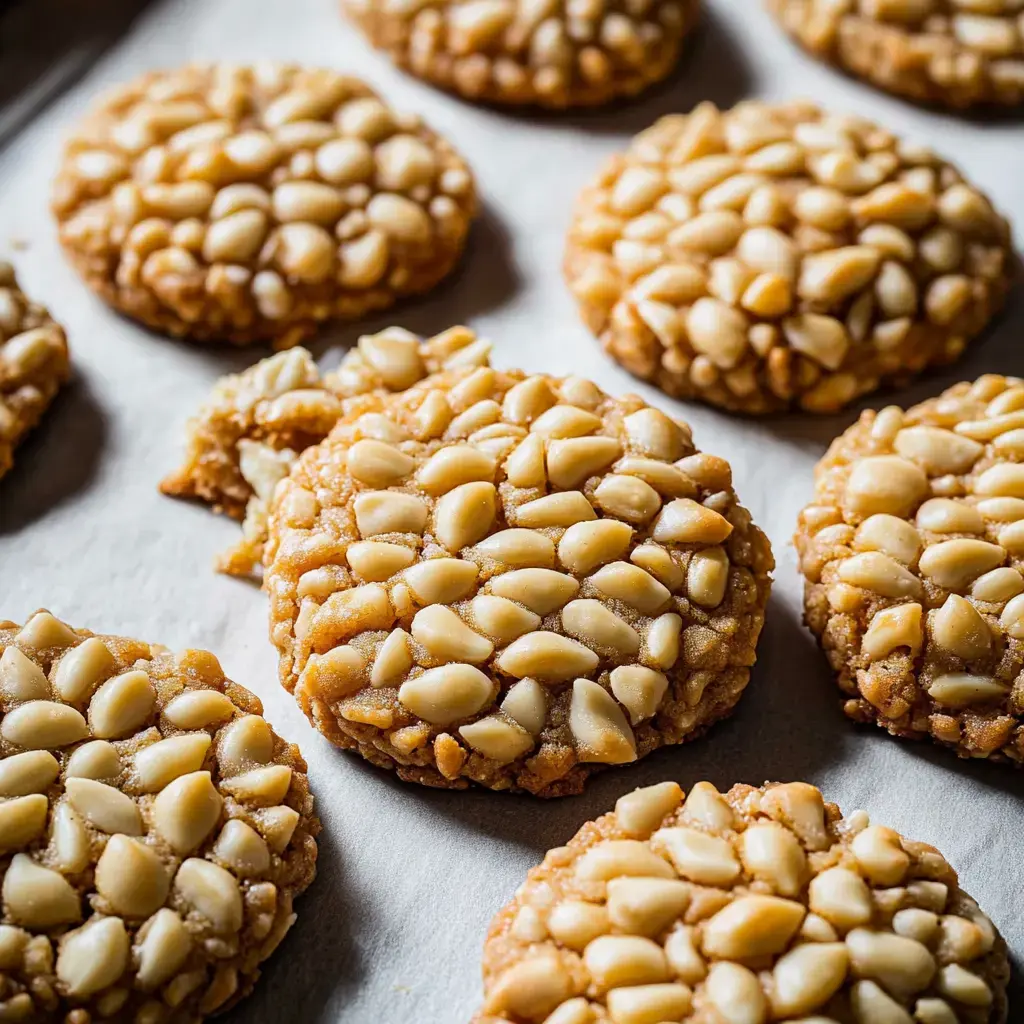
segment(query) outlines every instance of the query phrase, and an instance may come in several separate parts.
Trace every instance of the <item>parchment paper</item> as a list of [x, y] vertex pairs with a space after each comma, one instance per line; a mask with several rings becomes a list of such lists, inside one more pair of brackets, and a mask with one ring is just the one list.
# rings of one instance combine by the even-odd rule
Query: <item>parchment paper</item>
[[[855, 419], [855, 411], [822, 419], [791, 417], [755, 423], [671, 401], [629, 377], [602, 354], [578, 321], [559, 269], [572, 198], [606, 156], [662, 113], [685, 110], [706, 97], [726, 106], [745, 96], [813, 98], [832, 107], [867, 115], [948, 155], [1008, 213], [1024, 222], [1024, 127], [1012, 119], [974, 120], [916, 109], [821, 67], [789, 44], [755, 0], [707, 0], [704, 21], [679, 74], [664, 89], [607, 113], [545, 116], [477, 109], [401, 75], [342, 21], [332, 0], [167, 0], [142, 7], [138, 2], [32, 0], [0, 55], [0, 85], [11, 125], [20, 125], [0, 154], [0, 249], [11, 247], [24, 287], [47, 304], [68, 329], [77, 375], [0, 486], [0, 616], [20, 620], [42, 605], [75, 624], [183, 647], [215, 650], [230, 676], [259, 693], [273, 726], [303, 748], [322, 821], [318, 880], [298, 905], [299, 921], [272, 961], [255, 993], [230, 1016], [231, 1021], [324, 1021], [438, 1024], [466, 1022], [480, 1001], [479, 955], [488, 922], [543, 854], [635, 786], [673, 777], [682, 783], [805, 779], [848, 810], [864, 806], [876, 820], [942, 849], [1018, 953], [1024, 952], [1024, 775], [854, 727], [845, 720], [822, 657], [800, 622], [800, 590], [790, 538], [798, 511], [811, 495], [811, 468], [831, 438]], [[409, 785], [334, 749], [312, 729], [276, 681], [276, 658], [266, 636], [265, 598], [256, 587], [212, 573], [211, 556], [235, 537], [236, 524], [158, 495], [155, 484], [181, 455], [183, 426], [221, 373], [241, 368], [267, 352], [227, 352], [166, 340], [116, 316], [88, 293], [61, 258], [46, 205], [62, 134], [100, 89], [155, 67], [199, 59], [249, 60], [274, 57], [327, 65], [363, 76], [398, 107], [420, 111], [463, 150], [478, 176], [486, 206], [461, 273], [434, 295], [360, 327], [375, 330], [393, 322], [427, 333], [466, 321], [493, 340], [495, 365], [589, 375], [610, 392], [638, 391], [692, 422], [697, 444], [732, 461], [738, 494], [773, 540], [778, 568], [757, 668], [737, 715], [697, 743], [594, 778], [583, 797], [553, 802], [482, 792], [437, 792]], [[875, 403], [916, 401], [982, 371], [1024, 372], [1020, 300], [958, 367]], [[327, 365], [361, 332], [351, 328], [329, 331], [313, 349]], [[1024, 1020], [1024, 1000], [1011, 1015]]]

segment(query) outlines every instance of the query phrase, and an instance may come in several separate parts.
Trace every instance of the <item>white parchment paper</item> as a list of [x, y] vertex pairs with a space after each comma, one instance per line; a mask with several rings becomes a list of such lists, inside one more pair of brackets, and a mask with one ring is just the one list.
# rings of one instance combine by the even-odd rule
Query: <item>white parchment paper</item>
[[[332, 0], [167, 0], [150, 4], [131, 22], [141, 3], [31, 1], [14, 46], [0, 52], [0, 91], [19, 128], [0, 153], [0, 249], [11, 248], [24, 287], [49, 306], [69, 331], [77, 375], [0, 486], [0, 616], [21, 620], [41, 605], [79, 626], [216, 652], [230, 675], [259, 694], [277, 731], [302, 745], [323, 823], [318, 880], [298, 905], [299, 920], [252, 995], [230, 1020], [442, 1024], [466, 1022], [479, 1002], [479, 953], [488, 922], [542, 855], [635, 786], [673, 777], [682, 783], [805, 779], [848, 810], [864, 806], [876, 820], [940, 847], [1019, 953], [1024, 951], [1024, 776], [847, 724], [821, 656], [800, 622], [800, 587], [790, 540], [797, 513], [811, 494], [811, 468], [830, 438], [850, 424], [856, 411], [823, 419], [792, 417], [754, 423], [663, 398], [610, 363], [581, 326], [559, 272], [572, 198], [606, 156], [658, 116], [710, 98], [726, 106], [745, 96], [808, 96], [837, 109], [865, 114], [950, 156], [1012, 216], [1024, 221], [1024, 128], [1011, 117], [982, 121], [911, 108], [818, 65], [790, 45], [755, 0], [708, 0], [702, 26], [677, 77], [639, 102], [599, 113], [546, 116], [475, 108], [403, 76], [341, 20]], [[691, 421], [698, 445], [732, 461], [738, 493], [773, 541], [779, 568], [753, 680], [736, 716], [699, 742], [596, 777], [582, 797], [553, 802], [481, 792], [437, 792], [411, 786], [334, 749], [313, 731], [278, 683], [262, 593], [251, 585], [212, 574], [211, 556], [235, 537], [236, 524], [158, 495], [155, 484], [181, 457], [183, 427], [218, 376], [267, 354], [201, 348], [160, 338], [115, 315], [89, 294], [61, 258], [46, 201], [62, 135], [100, 89], [152, 68], [220, 57], [232, 61], [279, 58], [333, 66], [364, 77], [398, 107], [421, 112], [465, 153], [477, 174], [486, 206], [461, 273], [431, 297], [361, 326], [373, 330], [394, 322], [425, 333], [466, 321], [493, 340], [495, 365], [589, 375], [610, 392], [638, 391]], [[988, 371], [1024, 373], [1020, 299], [959, 367], [876, 403], [919, 401], [957, 379]], [[313, 350], [329, 365], [360, 331], [346, 327], [328, 332]], [[1024, 1000], [1010, 1016], [1024, 1020]]]

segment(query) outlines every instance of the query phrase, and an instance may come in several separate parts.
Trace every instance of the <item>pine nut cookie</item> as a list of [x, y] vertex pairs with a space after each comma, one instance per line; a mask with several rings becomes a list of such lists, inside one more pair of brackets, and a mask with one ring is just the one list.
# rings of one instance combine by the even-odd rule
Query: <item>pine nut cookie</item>
[[14, 450], [39, 421], [70, 374], [68, 349], [64, 332], [44, 307], [30, 300], [19, 288], [13, 267], [0, 259], [0, 478], [12, 468]]
[[43, 610], [23, 625], [0, 621], [0, 834], [3, 916], [0, 926], [0, 1018], [7, 1020], [197, 1021], [233, 1005], [252, 991], [262, 961], [271, 955], [296, 918], [291, 905], [314, 879], [318, 825], [299, 749], [281, 740], [264, 720], [259, 698], [226, 678], [213, 654], [189, 649], [176, 656], [156, 645], [72, 629]]
[[107, 96], [70, 138], [54, 188], [53, 205], [64, 250], [91, 288], [118, 310], [159, 331], [196, 340], [246, 344], [268, 340], [285, 348], [314, 333], [320, 323], [331, 318], [355, 319], [390, 306], [401, 298], [428, 291], [451, 271], [463, 249], [476, 204], [473, 176], [459, 154], [415, 116], [392, 112], [362, 81], [330, 71], [279, 64], [240, 66], [221, 63], [148, 74]]
[[723, 796], [709, 783], [696, 783], [686, 798], [676, 782], [666, 782], [622, 796], [612, 812], [584, 825], [567, 845], [550, 851], [492, 923], [483, 952], [485, 1002], [474, 1023], [625, 1024], [799, 1021], [809, 1024], [1003, 1024], [1007, 1019], [1006, 988], [1010, 973], [1006, 945], [990, 920], [960, 887], [956, 873], [935, 847], [906, 839], [857, 810], [847, 818], [807, 783], [736, 785]]
[[580, 199], [567, 242], [566, 275], [584, 320], [616, 361], [676, 397], [700, 399], [739, 413], [762, 414], [791, 408], [830, 413], [883, 385], [903, 383], [927, 366], [952, 361], [998, 312], [1017, 268], [1008, 226], [985, 198], [942, 159], [860, 118], [830, 114], [808, 103], [773, 105], [750, 100], [724, 112], [704, 103], [688, 115], [665, 116], [611, 161]]
[[442, 787], [482, 786], [554, 796], [580, 792], [589, 773], [600, 766], [629, 763], [664, 745], [688, 741], [731, 712], [748, 682], [770, 586], [771, 549], [732, 489], [729, 463], [694, 448], [689, 429], [633, 396], [612, 399], [587, 380], [481, 368], [440, 374], [342, 419], [325, 442], [306, 451], [274, 493], [264, 581], [271, 603], [271, 638], [281, 653], [281, 679], [316, 727], [334, 742], [411, 781]]
[[795, 540], [805, 578], [805, 619], [822, 645], [837, 676], [847, 715], [860, 722], [874, 721], [897, 737], [930, 737], [967, 757], [1024, 763], [1024, 464], [1024, 380], [987, 375], [904, 411], [894, 406], [866, 413], [834, 442], [816, 469], [815, 499], [800, 515]]
[[250, 576], [260, 567], [267, 533], [268, 504], [276, 484], [285, 477], [301, 451], [325, 438], [353, 397], [375, 392], [401, 390], [439, 369], [487, 365], [491, 345], [463, 327], [455, 327], [426, 341], [398, 327], [360, 338], [357, 347], [346, 355], [337, 371], [322, 376], [310, 353], [300, 346], [267, 358], [241, 373], [219, 379], [210, 398], [188, 426], [186, 462], [162, 481], [159, 489], [169, 496], [205, 501], [218, 511], [242, 521], [243, 539], [216, 559], [215, 568], [229, 575]]
[[699, 0], [428, 0], [411, 4], [404, 0], [341, 0], [343, 9], [376, 47], [387, 51], [397, 65], [432, 84], [475, 101], [560, 108], [598, 105], [636, 94], [671, 73], [698, 16]]
[[921, 102], [954, 108], [1021, 104], [1024, 99], [1024, 30], [1020, 18], [1024, 8], [1019, 0], [768, 0], [768, 7], [790, 35], [811, 54], [882, 89]]

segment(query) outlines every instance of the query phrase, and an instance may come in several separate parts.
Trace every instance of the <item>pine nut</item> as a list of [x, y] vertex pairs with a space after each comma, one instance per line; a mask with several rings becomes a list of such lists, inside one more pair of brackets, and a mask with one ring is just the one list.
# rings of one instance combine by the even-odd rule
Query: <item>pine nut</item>
[[630, 556], [630, 561], [644, 569], [657, 579], [670, 591], [676, 590], [683, 581], [683, 574], [672, 558], [668, 551], [654, 544], [642, 544], [633, 550]]
[[505, 598], [488, 595], [481, 595], [473, 599], [470, 606], [473, 622], [478, 630], [500, 640], [511, 641], [538, 628], [540, 624], [540, 616]]
[[489, 993], [485, 1005], [485, 1013], [504, 1013], [536, 1020], [545, 1018], [548, 1013], [567, 1000], [573, 993], [572, 980], [560, 961], [550, 954], [541, 953], [530, 959], [517, 963], [505, 970]]
[[215, 931], [222, 933], [236, 932], [241, 928], [243, 911], [241, 895], [234, 879], [228, 872], [211, 862], [190, 857], [181, 864], [174, 879], [174, 889], [181, 898], [211, 923]]
[[907, 564], [911, 564], [917, 559], [922, 547], [921, 538], [913, 526], [897, 517], [885, 514], [877, 514], [869, 517], [858, 527], [855, 537], [855, 546], [861, 550], [878, 551]]
[[610, 651], [617, 655], [634, 655], [639, 651], [641, 642], [639, 634], [599, 601], [590, 599], [572, 601], [563, 608], [561, 615], [562, 628], [568, 633], [584, 641], [590, 646]]
[[223, 728], [218, 735], [217, 756], [222, 772], [226, 774], [235, 774], [255, 764], [263, 764], [269, 762], [273, 755], [273, 733], [265, 720], [257, 715], [248, 715], [235, 720]]
[[673, 827], [661, 829], [653, 834], [652, 841], [656, 848], [662, 848], [666, 851], [677, 871], [682, 877], [703, 885], [727, 886], [733, 882], [740, 873], [740, 864], [727, 841], [690, 828]]
[[451, 551], [456, 552], [481, 540], [487, 533], [494, 521], [497, 497], [493, 484], [481, 482], [464, 484], [451, 490], [440, 499], [435, 509], [435, 534], [440, 542]]
[[586, 496], [581, 491], [566, 491], [553, 494], [525, 503], [516, 510], [516, 523], [520, 526], [535, 529], [550, 527], [568, 527], [580, 522], [596, 520], [597, 516]]
[[913, 1024], [912, 1019], [903, 1007], [872, 981], [865, 980], [856, 982], [851, 990], [851, 1004], [856, 1024], [907, 1024]]
[[551, 539], [544, 535], [528, 529], [517, 528], [500, 531], [487, 537], [475, 546], [475, 551], [487, 558], [510, 568], [532, 567], [537, 568], [549, 568], [554, 564], [555, 548]]
[[704, 987], [705, 996], [720, 1019], [730, 1024], [763, 1023], [766, 1019], [767, 1003], [757, 978], [748, 968], [732, 963], [716, 963], [711, 966]]
[[804, 908], [799, 904], [775, 897], [753, 895], [738, 897], [716, 914], [706, 923], [702, 940], [703, 949], [708, 955], [728, 959], [740, 959], [778, 953], [784, 949], [801, 924], [805, 913]]
[[477, 663], [486, 661], [493, 653], [494, 647], [492, 643], [470, 629], [456, 613], [441, 605], [431, 605], [417, 613], [412, 622], [411, 630], [414, 640], [423, 645], [432, 656], [441, 661], [459, 661]]
[[935, 498], [927, 501], [918, 508], [916, 522], [919, 529], [940, 533], [981, 533], [984, 529], [984, 521], [975, 507], [949, 499]]
[[796, 782], [768, 787], [761, 801], [762, 810], [791, 829], [808, 849], [813, 851], [827, 849], [829, 842], [824, 822], [825, 816], [824, 802], [820, 791], [815, 787], [805, 783]]
[[648, 837], [665, 817], [677, 808], [683, 799], [682, 789], [675, 782], [665, 782], [656, 785], [638, 789], [622, 797], [616, 802], [615, 811], [619, 826], [629, 834]]
[[196, 849], [213, 830], [219, 820], [223, 801], [213, 784], [209, 771], [197, 771], [177, 778], [160, 791], [152, 804], [152, 819], [154, 827], [177, 853], [186, 854]]
[[398, 698], [401, 703], [419, 717], [432, 724], [444, 726], [477, 713], [493, 698], [494, 686], [488, 677], [470, 665], [453, 664], [429, 670], [416, 677], [406, 680], [399, 689]]
[[90, 852], [90, 837], [82, 820], [67, 801], [61, 801], [53, 812], [51, 836], [55, 859], [54, 866], [65, 872], [79, 872], [88, 865]]
[[575, 741], [578, 761], [612, 764], [629, 763], [637, 758], [635, 737], [620, 707], [603, 687], [587, 679], [577, 678], [573, 684], [569, 721], [569, 727]]
[[54, 687], [59, 697], [65, 702], [74, 704], [85, 700], [100, 681], [108, 676], [115, 666], [114, 659], [107, 648], [98, 637], [91, 637], [63, 655], [58, 663], [54, 677]]
[[62, 924], [74, 923], [82, 918], [79, 897], [67, 881], [58, 873], [38, 865], [27, 854], [17, 853], [12, 859], [3, 877], [2, 896], [6, 912], [10, 921], [34, 930], [46, 930]]
[[1007, 694], [1008, 685], [993, 677], [963, 673], [947, 673], [936, 678], [927, 688], [928, 694], [939, 704], [953, 708], [958, 708], [1003, 697]]
[[668, 688], [668, 678], [662, 674], [639, 665], [617, 666], [610, 674], [610, 682], [611, 690], [615, 697], [629, 712], [631, 724], [635, 725], [655, 715]]
[[[530, 425], [530, 433], [549, 439], [567, 439], [585, 436], [591, 434], [603, 424], [601, 418], [589, 412], [571, 405], [555, 405], [542, 412]], [[526, 401], [525, 395], [521, 401]]]
[[615, 468], [617, 473], [640, 478], [661, 494], [672, 497], [678, 496], [691, 497], [697, 492], [692, 482], [679, 468], [653, 460], [629, 456], [619, 461]]
[[637, 877], [675, 878], [675, 873], [667, 861], [653, 852], [647, 844], [634, 840], [605, 840], [590, 848], [577, 860], [574, 872], [576, 878], [582, 882], [605, 881], [624, 876]]
[[622, 453], [620, 443], [612, 437], [576, 437], [571, 439], [550, 441], [547, 446], [546, 465], [548, 477], [553, 485], [564, 490], [576, 488], [590, 477], [614, 462]]
[[416, 464], [412, 458], [390, 445], [374, 440], [359, 440], [348, 451], [348, 471], [360, 482], [375, 488], [383, 488], [402, 483], [412, 472]]
[[471, 562], [465, 562], [457, 558], [432, 558], [427, 561], [417, 563], [404, 571], [403, 578], [422, 604], [450, 604], [469, 593], [475, 584], [479, 569]]
[[626, 551], [634, 530], [626, 524], [613, 520], [599, 520], [591, 523], [579, 523], [567, 529], [558, 544], [558, 559], [571, 572], [583, 575], [606, 563], [617, 560]]
[[749, 873], [767, 882], [782, 896], [796, 896], [800, 893], [807, 866], [803, 850], [793, 833], [774, 822], [750, 827], [742, 834], [740, 852], [744, 866]]
[[291, 768], [285, 765], [271, 765], [265, 767], [253, 769], [222, 782], [221, 789], [243, 803], [262, 806], [281, 803], [289, 790], [293, 773]]
[[907, 647], [914, 656], [919, 652], [924, 641], [924, 634], [922, 620], [922, 605], [915, 603], [909, 603], [885, 609], [875, 614], [863, 638], [862, 650], [870, 661], [877, 661], [886, 657], [898, 648]]
[[666, 613], [655, 619], [648, 630], [646, 638], [646, 658], [656, 668], [667, 671], [673, 668], [679, 656], [680, 644], [680, 636], [682, 621], [680, 616], [674, 613]]
[[415, 550], [401, 545], [384, 542], [362, 541], [350, 545], [346, 552], [346, 560], [354, 572], [365, 582], [385, 582], [402, 570], [411, 566], [415, 559]]
[[773, 1013], [781, 1017], [807, 1014], [824, 1005], [841, 986], [846, 976], [849, 956], [843, 943], [813, 943], [795, 947], [777, 961], [773, 970], [774, 984], [772, 996]]
[[[874, 278], [880, 264], [879, 253], [869, 246], [846, 246], [823, 253], [810, 255], [803, 260], [797, 289], [800, 296], [813, 302], [834, 304], [859, 291]], [[804, 192], [801, 198], [806, 201], [808, 193]]]
[[[544, 616], [560, 608], [575, 596], [579, 589], [579, 584], [573, 577], [546, 568], [526, 568], [512, 571], [493, 578], [490, 584], [492, 592], [496, 595], [522, 603], [532, 612], [540, 616]], [[573, 528], [565, 532], [570, 533]], [[561, 544], [559, 550], [561, 558]]]
[[687, 796], [683, 809], [683, 818], [709, 827], [716, 830], [727, 830], [734, 826], [734, 817], [731, 809], [711, 783], [701, 782], [696, 784]]
[[96, 865], [96, 889], [108, 902], [116, 913], [131, 917], [146, 916], [157, 910], [166, 899], [170, 882], [160, 858], [146, 845], [122, 835], [112, 835]]
[[240, 820], [234, 819], [225, 823], [214, 847], [216, 856], [238, 874], [244, 877], [261, 875], [267, 871], [270, 865], [270, 853], [266, 844], [256, 831]]
[[212, 741], [206, 732], [171, 737], [144, 748], [137, 753], [134, 761], [135, 773], [142, 792], [158, 792], [177, 777], [200, 770]]
[[164, 717], [173, 725], [181, 729], [199, 729], [225, 722], [234, 714], [235, 708], [230, 699], [224, 694], [216, 690], [202, 689], [187, 691], [174, 698], [164, 709]]
[[878, 885], [892, 886], [900, 884], [903, 880], [910, 863], [910, 858], [902, 848], [900, 836], [892, 830], [881, 826], [870, 826], [854, 837], [851, 848], [859, 866], [871, 881]]
[[967, 599], [951, 594], [942, 607], [934, 615], [932, 622], [932, 631], [935, 642], [954, 655], [967, 661], [983, 657], [992, 647], [992, 637], [988, 625]]
[[919, 597], [922, 588], [919, 580], [910, 571], [888, 556], [874, 551], [856, 555], [843, 561], [839, 566], [838, 575], [842, 581], [853, 586], [869, 590], [888, 598]]
[[927, 479], [923, 471], [913, 463], [897, 456], [876, 456], [858, 460], [847, 482], [845, 502], [846, 507], [855, 514], [866, 517], [876, 513], [887, 513], [900, 518], [906, 518], [927, 493], [928, 488]]
[[600, 990], [605, 991], [621, 986], [632, 986], [652, 984], [668, 981], [669, 973], [663, 950], [651, 940], [637, 936], [615, 935], [603, 935], [594, 939], [584, 950], [583, 961], [591, 976], [594, 985]]
[[108, 680], [97, 689], [89, 703], [89, 725], [94, 736], [107, 739], [118, 738], [137, 730], [151, 717], [156, 701], [156, 694], [152, 684], [145, 672], [136, 670], [122, 674]]
[[0, 724], [0, 735], [11, 744], [28, 749], [53, 748], [67, 746], [85, 738], [88, 734], [88, 727], [81, 714], [69, 706], [44, 700], [34, 700], [20, 705], [6, 714]]
[[811, 880], [809, 891], [809, 905], [812, 910], [843, 932], [870, 922], [874, 912], [870, 891], [861, 876], [847, 868], [837, 867], [828, 869]]
[[179, 971], [193, 948], [188, 930], [173, 909], [163, 908], [148, 920], [139, 933], [139, 966], [136, 978], [137, 984], [144, 990], [152, 990], [163, 984]]
[[533, 736], [523, 728], [497, 716], [489, 716], [460, 728], [458, 732], [471, 748], [499, 764], [509, 763], [528, 752], [534, 745]]
[[920, 559], [921, 572], [938, 585], [951, 590], [965, 590], [981, 575], [1000, 565], [1006, 557], [1005, 551], [997, 545], [978, 540], [966, 539], [956, 539], [932, 545], [925, 550]]
[[547, 698], [543, 687], [534, 680], [527, 678], [519, 681], [510, 688], [500, 706], [502, 711], [535, 737], [539, 736], [543, 730], [547, 713]]
[[719, 513], [703, 506], [689, 498], [675, 499], [665, 506], [655, 521], [651, 534], [653, 539], [661, 543], [684, 543], [717, 544], [728, 538], [733, 531], [733, 525]]
[[108, 833], [122, 833], [129, 836], [137, 836], [143, 833], [142, 820], [138, 807], [131, 798], [113, 787], [91, 779], [79, 778], [68, 778], [64, 784], [69, 801], [76, 811], [97, 828]]
[[22, 848], [41, 835], [45, 828], [48, 810], [48, 802], [45, 796], [39, 793], [22, 796], [0, 803], [0, 848], [5, 852]]
[[49, 751], [37, 750], [9, 756], [0, 761], [0, 797], [16, 797], [45, 792], [57, 777], [60, 771], [59, 763]]
[[877, 982], [897, 998], [909, 996], [921, 991], [928, 986], [936, 972], [936, 965], [926, 947], [911, 939], [888, 933], [859, 928], [850, 931], [845, 940], [852, 968], [857, 975]]
[[967, 472], [984, 451], [982, 445], [965, 437], [961, 437], [951, 431], [925, 426], [917, 426], [900, 430], [894, 440], [894, 447], [900, 455], [922, 466], [927, 473], [934, 476], [950, 473], [959, 474]]
[[701, 953], [698, 951], [695, 931], [692, 927], [682, 926], [676, 928], [669, 936], [665, 943], [666, 957], [672, 969], [681, 980], [690, 984], [694, 984], [704, 979], [708, 971]]
[[642, 524], [650, 520], [661, 508], [661, 500], [656, 490], [643, 480], [625, 475], [609, 475], [604, 478], [595, 490], [594, 499], [600, 508], [610, 515], [633, 523]]
[[0, 657], [0, 690], [9, 701], [45, 700], [50, 696], [47, 678], [40, 668], [15, 647], [11, 646], [5, 649]]
[[680, 1019], [690, 1008], [692, 1000], [691, 990], [685, 985], [678, 983], [640, 985], [613, 989], [608, 992], [606, 998], [611, 1020], [616, 1024], [656, 1024], [667, 1019]]
[[77, 998], [84, 998], [109, 986], [118, 980], [128, 965], [130, 940], [123, 922], [117, 917], [94, 917], [82, 927], [68, 933], [62, 940], [56, 963], [56, 975], [66, 988], [68, 995]]

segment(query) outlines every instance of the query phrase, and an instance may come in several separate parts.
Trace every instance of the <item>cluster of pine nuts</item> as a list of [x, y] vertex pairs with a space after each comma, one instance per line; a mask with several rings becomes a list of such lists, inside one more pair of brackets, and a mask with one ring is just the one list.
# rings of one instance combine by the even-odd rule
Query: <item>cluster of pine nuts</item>
[[69, 375], [69, 357], [64, 331], [54, 322], [45, 308], [31, 301], [19, 288], [13, 267], [5, 261], [0, 261], [0, 478], [12, 467], [14, 449], [39, 420]]
[[0, 621], [0, 840], [3, 922], [0, 926], [0, 1021], [61, 1020], [82, 1024], [109, 1017], [141, 1024], [194, 1019], [228, 1007], [250, 991], [259, 964], [272, 953], [295, 920], [291, 902], [313, 879], [318, 828], [300, 754], [273, 733], [252, 693], [226, 679], [214, 655], [190, 649], [177, 656], [142, 642], [75, 631], [43, 610], [22, 626]]
[[768, 5], [785, 29], [812, 54], [888, 91], [917, 100], [955, 108], [999, 104], [1015, 106], [1024, 101], [1024, 6], [1017, 0], [793, 0], [768, 0]]
[[697, 397], [733, 410], [760, 414], [794, 405], [809, 411], [831, 412], [885, 382], [903, 381], [927, 365], [954, 360], [1001, 306], [1014, 266], [1008, 226], [985, 198], [929, 150], [904, 143], [865, 119], [828, 114], [807, 103], [776, 105], [747, 101], [723, 113], [704, 103], [690, 114], [665, 117], [635, 139], [627, 152], [612, 159], [596, 182], [583, 193], [569, 236], [565, 271], [584, 318], [609, 352], [631, 371], [679, 397]]
[[332, 71], [269, 63], [250, 66], [196, 64], [174, 72], [149, 74], [111, 94], [79, 128], [67, 145], [52, 197], [63, 247], [89, 285], [118, 309], [165, 333], [240, 344], [271, 339], [281, 348], [296, 343], [329, 318], [353, 319], [390, 306], [399, 297], [426, 291], [448, 274], [462, 250], [476, 203], [473, 178], [460, 156], [416, 117], [392, 112], [365, 84]]
[[589, 381], [480, 368], [438, 374], [400, 394], [365, 402], [340, 422], [328, 439], [302, 456], [274, 494], [264, 585], [271, 598], [271, 638], [281, 651], [281, 680], [327, 737], [412, 780], [462, 788], [469, 779], [493, 788], [518, 788], [549, 795], [578, 791], [593, 765], [630, 762], [663, 744], [683, 742], [732, 709], [748, 680], [773, 568], [769, 544], [736, 499], [727, 462], [694, 449], [688, 428], [632, 396], [612, 400]]
[[875, 720], [897, 736], [930, 735], [964, 755], [1024, 762], [1024, 483], [1024, 380], [988, 375], [905, 411], [894, 406], [866, 414], [834, 443], [818, 467], [815, 501], [801, 513], [796, 539], [806, 583], [807, 622], [821, 640], [847, 699], [846, 712], [859, 721]]
[[241, 373], [220, 378], [207, 402], [188, 425], [186, 458], [182, 466], [162, 480], [161, 490], [170, 496], [199, 499], [242, 522], [243, 539], [217, 558], [216, 568], [230, 575], [253, 575], [262, 560], [270, 498], [301, 452], [326, 437], [343, 412], [347, 401], [357, 396], [404, 389], [430, 373], [487, 364], [491, 345], [465, 328], [456, 327], [425, 340], [397, 327], [360, 338], [356, 347], [347, 352], [337, 370], [322, 376], [309, 352], [299, 346], [266, 358]]
[[515, 104], [534, 104], [555, 108], [606, 103], [616, 97], [632, 95], [665, 77], [674, 67], [697, 15], [699, 0], [437, 0], [427, 3], [410, 3], [406, 0], [342, 0], [342, 6], [375, 46], [388, 51], [397, 64], [429, 82], [475, 100]]
[[676, 782], [666, 782], [622, 796], [613, 812], [585, 825], [568, 845], [550, 851], [492, 923], [484, 953], [485, 1000], [474, 1024], [653, 1024], [681, 1020], [697, 1024], [764, 1024], [773, 1021], [837, 1024], [978, 1024], [1005, 1019], [1008, 966], [1005, 945], [990, 921], [959, 887], [956, 874], [934, 847], [908, 840], [857, 811], [847, 819], [810, 784], [735, 786], [723, 796], [710, 783], [697, 783], [686, 797]]

